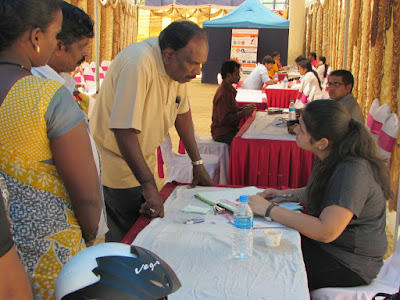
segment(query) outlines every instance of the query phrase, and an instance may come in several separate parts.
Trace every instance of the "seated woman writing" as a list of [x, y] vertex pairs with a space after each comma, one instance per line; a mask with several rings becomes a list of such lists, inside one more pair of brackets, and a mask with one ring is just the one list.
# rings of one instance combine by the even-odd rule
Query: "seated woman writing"
[[[308, 277], [309, 290], [325, 287], [343, 287], [369, 284], [378, 273], [382, 265], [382, 260], [387, 248], [385, 229], [385, 201], [392, 196], [388, 169], [384, 162], [377, 155], [376, 143], [364, 126], [352, 119], [344, 107], [335, 101], [317, 100], [307, 105], [300, 118], [300, 125], [295, 129], [298, 146], [317, 155], [311, 176], [305, 188], [282, 191], [267, 189], [258, 195], [252, 196], [249, 203], [255, 214], [271, 217], [275, 221], [295, 229], [301, 233], [303, 255]], [[276, 206], [284, 198], [274, 198], [274, 202], [264, 199], [268, 194], [294, 193], [294, 201], [300, 201], [303, 206], [307, 208], [307, 214], [298, 213]]]

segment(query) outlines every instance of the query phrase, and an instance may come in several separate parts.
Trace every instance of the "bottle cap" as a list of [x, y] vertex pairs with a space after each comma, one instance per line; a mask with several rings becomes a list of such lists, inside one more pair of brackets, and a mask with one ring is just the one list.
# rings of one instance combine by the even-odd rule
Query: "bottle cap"
[[246, 195], [241, 195], [239, 199], [241, 203], [247, 203], [249, 201], [249, 197]]

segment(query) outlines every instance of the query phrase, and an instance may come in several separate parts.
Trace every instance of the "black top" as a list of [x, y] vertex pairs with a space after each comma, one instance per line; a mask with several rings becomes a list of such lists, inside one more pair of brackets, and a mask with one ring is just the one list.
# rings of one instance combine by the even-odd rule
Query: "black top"
[[[373, 172], [368, 162], [364, 159], [349, 156], [343, 161], [337, 165], [330, 178], [325, 188], [324, 194], [322, 199], [320, 199], [321, 207], [313, 207], [308, 196], [308, 214], [318, 217], [323, 209], [331, 205], [337, 205], [351, 210], [354, 214], [353, 218], [338, 238], [330, 243], [326, 243], [318, 242], [321, 248], [332, 255], [339, 261], [354, 271], [369, 283], [378, 274], [383, 262], [383, 257], [386, 252], [387, 247], [387, 243], [385, 231], [386, 218], [385, 211], [385, 200], [382, 189], [374, 179]], [[320, 162], [317, 158], [314, 168], [307, 186], [307, 196], [315, 177], [315, 169]]]

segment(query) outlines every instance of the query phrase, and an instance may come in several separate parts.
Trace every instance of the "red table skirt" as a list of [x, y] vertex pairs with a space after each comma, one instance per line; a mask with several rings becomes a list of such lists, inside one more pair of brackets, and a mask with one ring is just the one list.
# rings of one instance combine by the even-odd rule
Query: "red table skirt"
[[270, 89], [266, 88], [264, 90], [267, 96], [267, 99], [268, 107], [273, 107], [288, 108], [290, 103], [290, 100], [296, 100], [298, 95], [298, 90], [288, 89]]
[[246, 139], [240, 138], [249, 127], [255, 118], [255, 112], [242, 127], [232, 142], [230, 152], [229, 177], [229, 184], [233, 185], [256, 186], [262, 186], [282, 188], [288, 187], [293, 188], [297, 188], [306, 186], [311, 173], [313, 163], [315, 159], [315, 155], [311, 152], [302, 149], [298, 147], [295, 141]]
[[313, 153], [299, 148], [295, 142], [291, 141], [265, 140], [244, 139], [235, 137], [232, 142], [230, 153], [229, 184], [237, 185], [256, 186], [268, 186], [297, 188], [306, 186], [310, 175], [315, 156]]

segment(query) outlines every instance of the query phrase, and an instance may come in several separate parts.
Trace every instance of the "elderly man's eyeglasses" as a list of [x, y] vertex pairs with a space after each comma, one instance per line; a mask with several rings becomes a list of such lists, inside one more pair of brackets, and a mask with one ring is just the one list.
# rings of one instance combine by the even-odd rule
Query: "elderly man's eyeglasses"
[[335, 87], [340, 87], [341, 85], [345, 85], [345, 83], [341, 82], [329, 82], [328, 80], [327, 85], [328, 87], [332, 86]]

